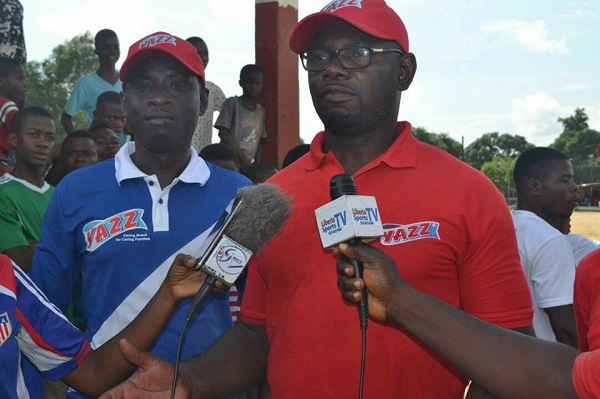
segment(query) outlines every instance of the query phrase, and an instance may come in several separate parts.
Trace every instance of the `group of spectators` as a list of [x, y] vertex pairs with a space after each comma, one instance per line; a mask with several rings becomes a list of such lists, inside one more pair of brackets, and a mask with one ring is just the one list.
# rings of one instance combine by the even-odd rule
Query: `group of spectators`
[[[248, 273], [231, 288], [214, 291], [192, 321], [182, 348], [177, 393], [193, 397], [271, 396], [275, 398], [314, 397], [353, 397], [362, 388], [365, 397], [461, 398], [468, 397], [600, 398], [600, 358], [595, 288], [599, 244], [569, 232], [569, 220], [577, 201], [572, 165], [566, 155], [542, 146], [523, 152], [515, 164], [514, 175], [518, 193], [517, 209], [511, 212], [498, 191], [485, 176], [443, 151], [414, 139], [409, 121], [397, 121], [402, 93], [410, 87], [418, 66], [403, 21], [383, 0], [334, 1], [299, 22], [290, 33], [290, 48], [298, 54], [307, 73], [314, 106], [325, 127], [310, 144], [291, 149], [280, 170], [260, 162], [260, 141], [266, 137], [264, 110], [257, 102], [265, 76], [258, 65], [247, 65], [239, 72], [242, 95], [226, 99], [222, 91], [204, 77], [209, 58], [207, 44], [197, 36], [184, 40], [166, 32], [153, 32], [131, 45], [120, 72], [114, 67], [121, 53], [116, 33], [103, 29], [94, 37], [99, 69], [79, 80], [60, 119], [68, 134], [60, 149], [60, 160], [47, 169], [55, 146], [55, 121], [42, 107], [23, 107], [25, 91], [23, 60], [10, 54], [0, 59], [0, 144], [7, 170], [0, 179], [0, 260], [0, 352], [3, 362], [0, 397], [65, 397], [64, 388], [42, 380], [39, 370], [50, 380], [62, 379], [69, 385], [68, 398], [98, 395], [126, 378], [137, 365], [135, 374], [106, 393], [102, 398], [169, 397], [180, 335], [190, 301], [205, 276], [193, 269], [224, 214], [230, 212], [239, 188], [268, 180], [291, 198], [295, 210], [280, 232], [249, 264]], [[322, 249], [313, 211], [330, 201], [329, 180], [339, 173], [351, 173], [361, 194], [376, 196], [385, 234], [373, 244], [340, 244], [331, 251]], [[371, 321], [368, 327], [366, 364], [361, 364], [361, 332], [353, 305], [366, 294]], [[84, 108], [90, 127], [76, 130], [71, 117]], [[355, 276], [349, 257], [365, 264], [362, 279]], [[220, 143], [211, 144], [213, 126], [219, 130]], [[69, 315], [78, 330], [61, 315], [70, 308]], [[364, 386], [358, 379], [364, 365]]]

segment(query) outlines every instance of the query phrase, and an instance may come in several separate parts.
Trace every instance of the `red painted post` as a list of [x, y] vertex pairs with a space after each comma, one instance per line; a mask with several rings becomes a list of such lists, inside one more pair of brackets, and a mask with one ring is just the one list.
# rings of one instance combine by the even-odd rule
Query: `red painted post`
[[261, 158], [263, 162], [280, 167], [287, 150], [299, 144], [299, 100], [298, 77], [298, 57], [289, 49], [288, 40], [291, 30], [298, 20], [298, 0], [256, 0], [255, 11], [255, 43], [256, 63], [262, 67], [264, 72], [264, 87], [258, 102], [266, 109], [266, 127], [268, 136], [261, 148]]

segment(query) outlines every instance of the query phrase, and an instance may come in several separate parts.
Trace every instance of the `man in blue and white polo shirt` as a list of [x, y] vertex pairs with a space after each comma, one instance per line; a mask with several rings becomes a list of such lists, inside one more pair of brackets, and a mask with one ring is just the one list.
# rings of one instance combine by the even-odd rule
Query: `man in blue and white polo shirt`
[[[61, 183], [50, 202], [44, 219], [41, 240], [37, 247], [30, 276], [62, 311], [69, 305], [73, 286], [81, 273], [83, 281], [84, 311], [88, 324], [86, 334], [95, 349], [115, 335], [135, 317], [154, 294], [163, 280], [176, 253], [181, 252], [196, 256], [200, 255], [213, 226], [236, 195], [238, 188], [251, 184], [244, 176], [207, 163], [198, 156], [191, 143], [198, 117], [206, 107], [205, 79], [203, 65], [194, 47], [183, 39], [158, 31], [132, 45], [119, 73], [124, 89], [123, 97], [129, 125], [136, 140], [123, 146], [114, 158], [71, 173]], [[189, 337], [183, 348], [182, 360], [204, 351], [218, 337], [232, 325], [227, 293], [214, 293], [197, 314], [187, 333]], [[177, 343], [189, 301], [182, 301], [152, 348], [152, 352], [174, 362]]]

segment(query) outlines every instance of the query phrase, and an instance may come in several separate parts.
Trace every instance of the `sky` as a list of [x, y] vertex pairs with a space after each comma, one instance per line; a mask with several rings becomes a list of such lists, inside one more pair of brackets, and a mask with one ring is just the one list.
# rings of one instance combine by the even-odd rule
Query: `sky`
[[[437, 133], [446, 133], [467, 145], [485, 133], [494, 132], [522, 135], [535, 145], [548, 145], [556, 139], [563, 129], [557, 118], [571, 116], [576, 108], [586, 108], [591, 129], [600, 129], [600, 0], [595, 0], [387, 0], [388, 4], [401, 16], [408, 30], [411, 51], [417, 58], [417, 72], [411, 87], [403, 94], [399, 118]], [[21, 0], [24, 7], [24, 27], [29, 60], [44, 60], [55, 46], [87, 30], [94, 34], [103, 27], [113, 29], [120, 37], [121, 55], [117, 67], [124, 61], [129, 45], [151, 32], [165, 31], [181, 37], [202, 36], [207, 43], [211, 54], [206, 77], [220, 86], [227, 96], [239, 95], [238, 77], [241, 66], [254, 62], [254, 0], [171, 0], [167, 2], [154, 0]], [[322, 127], [311, 103], [305, 71], [300, 66], [300, 136], [308, 143]], [[319, 0], [298, 0], [299, 19], [321, 9], [328, 2]], [[296, 3], [292, 0], [282, 0], [283, 4]]]

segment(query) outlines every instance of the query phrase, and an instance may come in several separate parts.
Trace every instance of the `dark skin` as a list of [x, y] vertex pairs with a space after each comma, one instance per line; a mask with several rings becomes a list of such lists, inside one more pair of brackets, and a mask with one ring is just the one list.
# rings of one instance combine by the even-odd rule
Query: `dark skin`
[[64, 162], [65, 175], [74, 170], [98, 162], [98, 146], [94, 140], [83, 137], [70, 140], [67, 146], [63, 146], [61, 158]]
[[[396, 53], [388, 53], [373, 56], [371, 64], [368, 68], [351, 70], [344, 69], [335, 57], [328, 68], [319, 72], [309, 72], [309, 85], [314, 106], [325, 127], [325, 136], [324, 151], [332, 150], [347, 173], [353, 174], [363, 166], [385, 152], [397, 137], [396, 123], [400, 102], [401, 92], [409, 88], [416, 71], [416, 59], [412, 53], [401, 56]], [[330, 50], [339, 49], [352, 45], [363, 45], [368, 47], [399, 48], [394, 42], [376, 39], [346, 24], [342, 24], [323, 28], [314, 39], [311, 48]], [[381, 77], [375, 80], [374, 76]]]
[[11, 67], [6, 75], [0, 76], [0, 95], [9, 99], [16, 103], [17, 107], [22, 108], [25, 99], [26, 87], [26, 74], [23, 65], [19, 64], [16, 64]]
[[[563, 230], [567, 228], [569, 219], [578, 200], [577, 193], [577, 186], [574, 181], [574, 174], [571, 162], [566, 160], [552, 160], [542, 168], [533, 168], [524, 185], [518, 188], [518, 198], [517, 209], [530, 211], [545, 220], [550, 224]], [[548, 317], [557, 341], [578, 349], [578, 342], [573, 305], [564, 305], [544, 309]], [[572, 265], [565, 265], [566, 268]]]
[[189, 162], [191, 155], [190, 149], [191, 141], [197, 122], [198, 116], [204, 113], [207, 103], [206, 93], [197, 76], [191, 74], [189, 70], [173, 57], [166, 56], [148, 58], [136, 65], [127, 78], [124, 89], [124, 106], [127, 111], [128, 123], [136, 139], [136, 149], [132, 156], [132, 160], [139, 169], [149, 175], [156, 175], [162, 188], [170, 184], [185, 168]]
[[[474, 382], [497, 397], [508, 398], [560, 399], [577, 398], [571, 380], [572, 365], [579, 352], [568, 346], [538, 339], [504, 329], [475, 318], [431, 296], [413, 289], [399, 276], [397, 267], [393, 260], [378, 249], [362, 245], [341, 244], [333, 251], [339, 257], [337, 267], [339, 275], [338, 282], [344, 300], [350, 303], [357, 303], [362, 297], [362, 288], [367, 288], [370, 317], [388, 323], [391, 327], [401, 329], [414, 337], [452, 364]], [[361, 260], [364, 266], [363, 279], [355, 278], [353, 268], [342, 256]]]
[[[374, 56], [368, 68], [356, 70], [344, 70], [335, 58], [325, 71], [309, 73], [309, 84], [315, 108], [325, 126], [325, 151], [332, 150], [347, 173], [353, 173], [386, 151], [398, 135], [395, 127], [400, 103], [400, 93], [410, 86], [416, 70], [416, 60], [413, 54], [403, 55], [385, 53]], [[179, 397], [210, 398], [236, 394], [263, 382], [266, 375], [266, 364], [269, 353], [269, 344], [265, 326], [250, 326], [242, 322], [233, 327], [203, 354], [181, 364], [178, 392]], [[102, 399], [129, 398], [168, 398], [173, 369], [170, 364], [124, 343], [122, 347], [124, 355], [131, 361], [139, 365], [140, 369], [132, 378], [107, 393]], [[372, 47], [397, 48], [398, 44], [373, 38], [346, 24], [337, 24], [320, 29], [308, 49], [338, 50], [349, 45], [362, 44]], [[160, 381], [161, 375], [167, 375], [167, 379]]]
[[[36, 116], [30, 115], [24, 121], [19, 132], [9, 132], [9, 141], [15, 148], [16, 163], [14, 169], [11, 173], [14, 177], [25, 180], [35, 186], [40, 187], [44, 186], [44, 177], [45, 167], [49, 159], [54, 145], [55, 135], [55, 125], [52, 119], [42, 116]], [[7, 249], [3, 252], [15, 261], [26, 272], [30, 269], [37, 241], [30, 238], [28, 246], [22, 246]]]
[[94, 112], [94, 121], [98, 121], [106, 123], [114, 132], [118, 133], [123, 132], [126, 125], [127, 119], [125, 111], [121, 103], [102, 103]]
[[[119, 80], [118, 73], [115, 66], [120, 56], [120, 50], [119, 41], [116, 36], [108, 36], [101, 39], [95, 49], [95, 53], [98, 57], [99, 61], [99, 67], [96, 72], [102, 79], [113, 85]], [[72, 121], [73, 116], [63, 111], [61, 115], [61, 122], [68, 135], [75, 130]]]
[[[100, 347], [92, 352], [79, 367], [65, 377], [63, 381], [80, 392], [90, 396], [98, 396], [107, 389], [121, 381], [131, 373], [133, 366], [123, 356], [119, 348], [119, 340], [125, 339], [149, 349], [182, 299], [195, 295], [207, 275], [193, 270], [197, 263], [195, 259], [188, 255], [178, 254], [172, 265], [166, 278], [155, 295], [140, 313], [124, 330]], [[225, 288], [219, 284], [217, 288], [222, 289]]]

